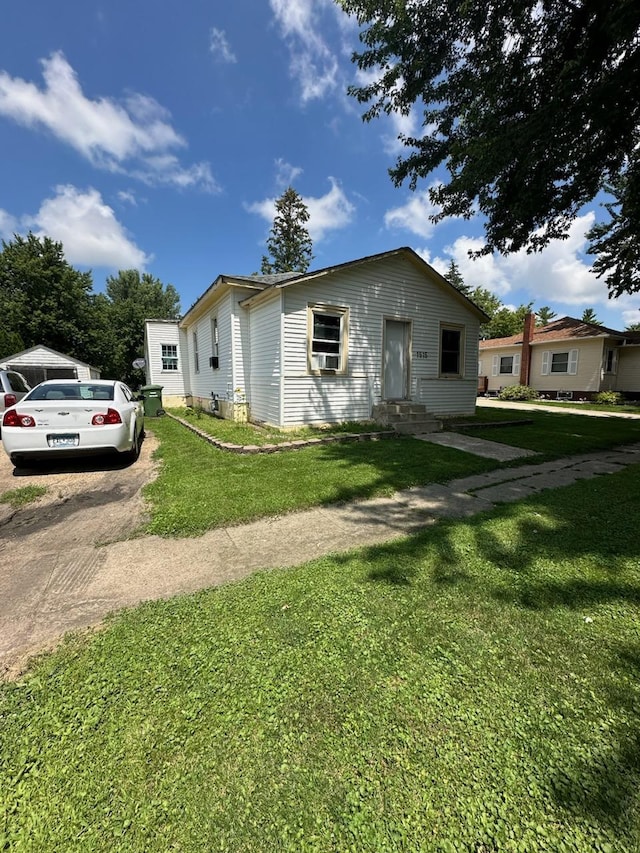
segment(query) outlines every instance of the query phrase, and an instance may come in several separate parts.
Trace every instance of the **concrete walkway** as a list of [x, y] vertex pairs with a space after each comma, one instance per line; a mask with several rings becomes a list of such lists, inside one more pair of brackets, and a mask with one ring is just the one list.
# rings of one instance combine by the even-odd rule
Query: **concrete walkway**
[[531, 412], [547, 411], [556, 414], [577, 414], [592, 417], [612, 417], [628, 419], [636, 419], [640, 420], [640, 414], [625, 412], [617, 412], [613, 406], [610, 411], [596, 411], [587, 409], [578, 405], [572, 407], [566, 406], [555, 406], [535, 403], [535, 404], [523, 402], [501, 401], [496, 398], [484, 397], [478, 397], [476, 401], [477, 406], [481, 408], [498, 409], [512, 409]]
[[21, 543], [17, 543], [4, 586], [0, 611], [0, 673], [15, 674], [29, 653], [49, 646], [69, 630], [95, 625], [108, 613], [150, 599], [164, 598], [241, 579], [257, 570], [293, 566], [323, 555], [381, 543], [421, 531], [443, 518], [466, 518], [501, 503], [527, 498], [546, 489], [564, 486], [585, 478], [619, 471], [631, 464], [640, 463], [640, 443], [604, 452], [591, 453], [540, 464], [530, 464], [455, 480], [445, 485], [436, 484], [399, 491], [393, 497], [319, 508], [261, 520], [245, 525], [211, 531], [199, 538], [170, 540], [150, 536], [99, 547], [94, 543], [71, 542], [63, 553], [56, 543], [61, 541], [49, 529], [33, 536], [29, 544], [30, 560], [20, 563]]

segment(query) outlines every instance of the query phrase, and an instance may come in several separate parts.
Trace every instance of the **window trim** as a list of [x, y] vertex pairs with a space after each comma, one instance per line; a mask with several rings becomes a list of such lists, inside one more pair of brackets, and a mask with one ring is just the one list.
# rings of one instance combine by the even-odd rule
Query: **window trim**
[[[307, 307], [307, 372], [311, 375], [346, 375], [348, 370], [349, 310], [348, 306], [338, 306], [321, 303], [309, 303]], [[313, 348], [314, 319], [317, 314], [324, 314], [328, 316], [339, 317], [340, 321], [340, 335], [338, 355], [339, 363], [338, 368], [322, 368], [314, 367], [313, 359], [314, 355]]]
[[[553, 375], [557, 376], [576, 375], [578, 371], [578, 362], [579, 352], [577, 348], [567, 350], [545, 351], [542, 354], [542, 367], [541, 371], [542, 375]], [[567, 354], [567, 369], [562, 371], [556, 370], [552, 370], [554, 357], [560, 355]]]
[[[160, 343], [161, 351], [161, 358], [162, 372], [174, 373], [179, 371], [179, 361], [178, 344]], [[165, 347], [168, 351], [169, 347], [175, 351], [175, 355], [165, 354]], [[169, 360], [176, 365], [174, 367], [168, 367]]]
[[[439, 327], [438, 366], [438, 374], [440, 378], [461, 379], [465, 377], [465, 337], [466, 327], [461, 324], [441, 322]], [[443, 345], [443, 333], [446, 331], [459, 332], [458, 366], [458, 372], [443, 371], [442, 367]]]
[[197, 330], [194, 330], [192, 335], [193, 341], [194, 371], [196, 374], [200, 372], [199, 363], [198, 340], [198, 335]]

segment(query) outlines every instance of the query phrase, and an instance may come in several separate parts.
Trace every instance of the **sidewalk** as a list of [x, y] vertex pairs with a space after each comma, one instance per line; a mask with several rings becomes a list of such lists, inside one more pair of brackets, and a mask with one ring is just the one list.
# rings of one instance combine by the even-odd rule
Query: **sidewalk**
[[[323, 555], [380, 543], [419, 532], [443, 518], [466, 518], [499, 504], [526, 498], [547, 489], [569, 485], [580, 479], [616, 472], [640, 461], [640, 442], [608, 451], [590, 453], [540, 464], [531, 463], [456, 480], [444, 485], [435, 484], [403, 490], [388, 498], [318, 508], [213, 531], [194, 539], [168, 539], [148, 537], [97, 547], [95, 543], [78, 543], [62, 553], [53, 544], [55, 537], [40, 534], [29, 544], [37, 559], [25, 567], [21, 577], [18, 560], [12, 570], [16, 573], [5, 593], [0, 616], [0, 672], [13, 670], [28, 653], [51, 645], [67, 631], [97, 624], [110, 612], [151, 599], [160, 599], [238, 580], [258, 570], [294, 566]], [[36, 572], [33, 565], [46, 567], [46, 571]]]
[[552, 412], [556, 414], [576, 414], [593, 417], [611, 417], [631, 419], [640, 419], [640, 414], [624, 412], [618, 412], [612, 407], [612, 411], [599, 411], [589, 410], [577, 405], [575, 407], [555, 406], [535, 403], [535, 404], [523, 402], [501, 401], [496, 398], [484, 397], [478, 397], [476, 401], [477, 407], [482, 407], [492, 409], [512, 409], [533, 412], [545, 411]]

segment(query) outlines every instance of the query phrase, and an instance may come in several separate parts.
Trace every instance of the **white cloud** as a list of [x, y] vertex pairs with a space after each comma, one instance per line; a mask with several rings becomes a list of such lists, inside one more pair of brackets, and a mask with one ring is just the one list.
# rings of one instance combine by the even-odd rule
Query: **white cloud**
[[14, 217], [6, 211], [0, 208], [0, 237], [6, 239], [11, 239], [13, 235], [18, 229], [18, 223], [15, 217]]
[[[207, 163], [183, 169], [174, 155], [166, 155], [169, 150], [186, 147], [186, 141], [171, 125], [169, 112], [153, 98], [137, 93], [130, 94], [121, 104], [109, 98], [89, 99], [84, 95], [76, 73], [61, 52], [56, 52], [42, 61], [44, 86], [41, 90], [33, 83], [0, 72], [0, 114], [12, 119], [23, 126], [44, 129], [73, 148], [95, 166], [114, 172], [127, 172], [131, 161], [141, 163], [137, 170], [147, 176], [148, 182], [181, 186], [178, 176], [183, 171], [187, 177], [196, 170], [201, 188], [210, 191], [217, 189]], [[165, 155], [169, 157], [170, 168], [168, 176], [162, 167]], [[192, 179], [184, 185], [192, 185], [196, 182]]]
[[228, 63], [232, 64], [237, 62], [237, 58], [231, 49], [224, 30], [220, 30], [216, 28], [212, 28], [210, 32], [210, 51], [218, 62]]
[[338, 23], [339, 28], [343, 33], [350, 19], [333, 0], [270, 0], [270, 5], [283, 37], [288, 44], [290, 53], [290, 70], [292, 75], [299, 83], [303, 103], [323, 97], [337, 88], [339, 84], [339, 58], [320, 33], [327, 30], [320, 24], [325, 12], [329, 12]]
[[131, 191], [120, 191], [117, 193], [117, 197], [121, 202], [130, 204], [133, 206], [137, 206], [137, 200], [135, 194]]
[[63, 244], [66, 259], [72, 264], [105, 267], [116, 270], [133, 268], [144, 269], [152, 259], [132, 242], [123, 226], [117, 219], [112, 208], [105, 204], [99, 192], [91, 187], [85, 193], [72, 185], [56, 186], [56, 196], [43, 201], [38, 212], [33, 216], [23, 218], [22, 225], [41, 237], [45, 235]]
[[302, 168], [293, 166], [281, 158], [275, 160], [276, 170], [276, 182], [277, 186], [282, 188], [283, 190], [292, 185], [296, 178], [300, 176], [303, 172]]
[[625, 326], [633, 324], [640, 322], [640, 298], [637, 301], [637, 306], [622, 311], [622, 315], [623, 321]]
[[413, 193], [406, 204], [389, 210], [384, 217], [385, 226], [390, 229], [403, 229], [425, 239], [431, 236], [436, 226], [429, 218], [438, 213], [439, 208], [430, 201], [429, 194], [431, 187], [420, 192]]
[[[355, 211], [355, 207], [349, 200], [337, 181], [330, 176], [331, 190], [326, 194], [318, 198], [310, 197], [301, 197], [309, 212], [309, 220], [307, 227], [313, 242], [319, 242], [326, 236], [327, 232], [345, 227], [352, 221]], [[260, 216], [271, 225], [275, 215], [275, 198], [269, 198], [246, 206], [247, 210]]]

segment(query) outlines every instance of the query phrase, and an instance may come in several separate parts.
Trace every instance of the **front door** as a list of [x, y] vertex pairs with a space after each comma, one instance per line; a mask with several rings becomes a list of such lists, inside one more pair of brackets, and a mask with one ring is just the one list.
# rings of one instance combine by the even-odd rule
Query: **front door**
[[408, 398], [409, 380], [409, 356], [410, 326], [409, 322], [385, 319], [384, 333], [383, 396], [385, 400], [404, 400]]

